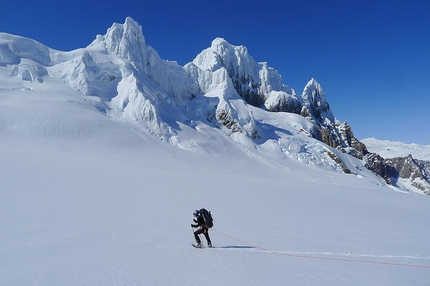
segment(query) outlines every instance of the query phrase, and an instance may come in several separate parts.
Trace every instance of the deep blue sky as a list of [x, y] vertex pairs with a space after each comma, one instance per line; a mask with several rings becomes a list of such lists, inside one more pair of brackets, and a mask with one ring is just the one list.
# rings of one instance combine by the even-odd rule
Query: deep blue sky
[[256, 61], [265, 61], [280, 72], [285, 83], [300, 93], [309, 79], [315, 78], [322, 86], [336, 118], [350, 123], [357, 139], [374, 137], [378, 139], [430, 145], [430, 18], [430, 1], [426, 0], [294, 0], [238, 1], [234, 0], [208, 1], [176, 0], [132, 1], [93, 1], [89, 0], [37, 1], [20, 0], [3, 2], [0, 9], [0, 31], [32, 38], [54, 49], [69, 51], [89, 45], [98, 34], [104, 34], [114, 22], [123, 23], [127, 16], [131, 16], [142, 26], [146, 42], [155, 48], [163, 59], [174, 60], [182, 65], [193, 60], [198, 53], [209, 46], [214, 38], [222, 37], [234, 45], [245, 45]]

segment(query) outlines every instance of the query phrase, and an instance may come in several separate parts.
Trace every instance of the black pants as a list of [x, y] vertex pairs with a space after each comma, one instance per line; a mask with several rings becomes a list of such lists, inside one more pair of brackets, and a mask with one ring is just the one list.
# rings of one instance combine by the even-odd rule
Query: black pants
[[199, 235], [200, 234], [204, 234], [205, 237], [207, 241], [208, 245], [211, 245], [211, 241], [209, 236], [208, 229], [206, 228], [200, 228], [194, 232], [195, 238], [197, 243], [201, 243], [201, 241]]

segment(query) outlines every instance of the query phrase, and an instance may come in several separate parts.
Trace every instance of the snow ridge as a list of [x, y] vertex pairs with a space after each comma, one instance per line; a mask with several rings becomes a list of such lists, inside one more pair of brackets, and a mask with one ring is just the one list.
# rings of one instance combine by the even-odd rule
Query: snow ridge
[[148, 132], [162, 140], [184, 149], [197, 149], [201, 152], [210, 152], [213, 138], [217, 138], [229, 148], [236, 148], [253, 157], [289, 171], [286, 162], [291, 159], [307, 165], [318, 166], [324, 169], [341, 173], [350, 173], [379, 182], [378, 178], [364, 167], [364, 162], [360, 160], [367, 151], [354, 137], [350, 126], [346, 123], [342, 124], [335, 119], [321, 87], [315, 79], [311, 79], [305, 87], [301, 96], [297, 96], [295, 91], [283, 83], [281, 75], [266, 63], [258, 63], [250, 56], [246, 47], [232, 45], [222, 38], [216, 39], [190, 63], [182, 67], [175, 62], [163, 60], [151, 46], [147, 45], [140, 25], [128, 16], [123, 24], [114, 23], [104, 35], [100, 35], [87, 47], [68, 52], [55, 51], [31, 39], [0, 33], [0, 67], [12, 77], [25, 82], [43, 84], [46, 79], [63, 81], [78, 92], [89, 97], [97, 110], [111, 118], [144, 134]]
[[405, 157], [411, 154], [414, 158], [422, 160], [430, 161], [430, 145], [408, 144], [401, 142], [395, 142], [387, 140], [380, 140], [373, 138], [366, 138], [361, 140], [364, 143], [369, 147], [369, 151], [380, 154], [382, 157], [386, 158]]

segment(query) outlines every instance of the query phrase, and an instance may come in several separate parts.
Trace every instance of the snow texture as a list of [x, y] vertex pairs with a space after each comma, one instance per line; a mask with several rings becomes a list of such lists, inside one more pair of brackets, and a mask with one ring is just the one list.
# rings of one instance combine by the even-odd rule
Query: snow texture
[[[236, 93], [228, 69], [220, 64], [218, 56], [225, 50], [224, 61], [249, 57], [245, 47], [234, 47], [221, 39], [216, 39], [207, 53], [214, 61], [195, 61], [185, 67], [160, 59], [155, 50], [146, 44], [140, 26], [128, 17], [124, 24], [115, 24], [86, 48], [68, 52], [55, 51], [31, 39], [0, 33], [0, 176], [2, 184], [0, 206], [0, 257], [0, 285], [312, 285], [406, 285], [425, 286], [430, 280], [430, 259], [428, 218], [430, 197], [389, 187], [385, 182], [366, 169], [363, 162], [310, 137], [313, 122], [299, 115], [283, 112], [275, 113], [249, 105]], [[193, 210], [202, 207], [212, 211], [215, 226], [210, 232], [214, 248], [197, 250], [190, 246], [193, 236], [190, 227]], [[276, 72], [258, 63], [243, 67], [249, 75], [258, 77], [266, 72], [265, 92], [295, 96], [294, 92], [275, 79]], [[323, 95], [314, 82], [309, 88], [309, 102], [329, 113]], [[329, 153], [340, 158], [353, 173], [347, 176]]]

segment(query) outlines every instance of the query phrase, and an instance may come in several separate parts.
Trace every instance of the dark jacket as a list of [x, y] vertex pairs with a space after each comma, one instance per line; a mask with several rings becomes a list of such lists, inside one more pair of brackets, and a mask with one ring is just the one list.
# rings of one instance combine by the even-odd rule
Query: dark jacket
[[202, 215], [198, 215], [197, 217], [197, 221], [195, 218], [194, 221], [197, 224], [193, 224], [192, 227], [206, 227]]

